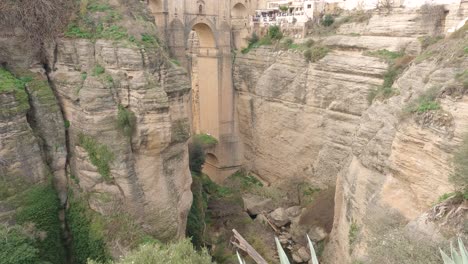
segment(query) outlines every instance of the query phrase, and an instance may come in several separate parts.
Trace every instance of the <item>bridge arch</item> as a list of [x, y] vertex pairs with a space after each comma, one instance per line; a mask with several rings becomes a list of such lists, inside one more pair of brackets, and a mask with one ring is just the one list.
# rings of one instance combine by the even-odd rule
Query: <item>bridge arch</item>
[[231, 17], [234, 18], [244, 18], [248, 16], [248, 10], [245, 5], [239, 2], [232, 7], [231, 12]]
[[217, 46], [216, 39], [213, 31], [211, 27], [207, 24], [203, 22], [199, 23], [197, 23], [192, 26], [192, 30], [196, 32], [197, 33], [200, 44], [200, 48], [216, 48]]
[[[166, 39], [172, 55], [177, 58], [188, 71], [192, 83], [191, 106], [192, 113], [191, 115], [192, 133], [207, 133], [218, 139], [218, 143], [209, 153], [205, 167], [207, 171], [212, 168], [212, 172], [207, 173], [212, 179], [219, 182], [239, 168], [241, 162], [237, 123], [235, 116], [234, 91], [232, 83], [232, 34], [231, 11], [232, 5], [223, 0], [146, 0], [153, 5], [151, 9], [153, 13], [161, 9], [160, 2], [164, 5], [163, 11], [166, 21], [160, 25], [165, 28]], [[239, 3], [232, 15], [244, 19], [248, 19], [248, 12], [246, 8], [248, 1], [244, 4], [241, 0], [233, 0]]]

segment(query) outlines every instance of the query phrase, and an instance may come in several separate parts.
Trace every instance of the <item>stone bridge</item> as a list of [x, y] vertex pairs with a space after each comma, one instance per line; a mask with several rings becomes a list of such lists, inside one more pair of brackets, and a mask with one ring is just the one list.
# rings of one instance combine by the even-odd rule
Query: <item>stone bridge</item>
[[197, 133], [207, 133], [217, 138], [219, 142], [216, 147], [208, 151], [204, 171], [216, 181], [220, 182], [239, 168], [241, 161], [240, 156], [241, 152], [240, 148], [234, 100], [234, 92], [232, 78], [232, 49], [240, 49], [246, 45], [245, 39], [249, 34], [249, 14], [252, 14], [256, 6], [256, 0], [147, 0], [158, 26], [170, 48], [172, 55], [178, 59], [189, 71], [192, 83], [192, 132]]

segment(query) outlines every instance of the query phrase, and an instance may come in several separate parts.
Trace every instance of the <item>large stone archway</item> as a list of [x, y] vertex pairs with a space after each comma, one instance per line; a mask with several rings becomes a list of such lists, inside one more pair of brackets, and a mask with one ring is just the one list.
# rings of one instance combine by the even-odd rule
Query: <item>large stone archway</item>
[[189, 73], [192, 81], [192, 129], [194, 133], [208, 133], [217, 138], [219, 143], [209, 152], [212, 158], [207, 161], [206, 168], [210, 167], [210, 177], [219, 182], [237, 170], [241, 164], [237, 126], [234, 108], [234, 92], [232, 80], [232, 48], [236, 46], [233, 42], [231, 10], [233, 6], [237, 6], [233, 14], [237, 19], [248, 19], [248, 12], [245, 6], [237, 5], [225, 0], [148, 0], [148, 4], [154, 1], [155, 5], [151, 8], [152, 12], [157, 14], [157, 1], [161, 1], [165, 21], [157, 25], [162, 31], [170, 49], [172, 55], [177, 58]]

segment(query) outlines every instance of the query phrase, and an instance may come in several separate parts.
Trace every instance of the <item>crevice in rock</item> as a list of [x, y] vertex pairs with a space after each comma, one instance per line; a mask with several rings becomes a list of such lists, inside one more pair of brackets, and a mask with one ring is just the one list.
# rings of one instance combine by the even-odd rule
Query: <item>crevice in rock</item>
[[[71, 246], [72, 238], [70, 235], [70, 231], [66, 216], [66, 206], [68, 203], [68, 196], [66, 196], [61, 209], [59, 213], [60, 214], [59, 218], [62, 222], [63, 245], [65, 249], [66, 257], [65, 263], [72, 263], [71, 258], [72, 260]], [[50, 77], [50, 73], [55, 69], [55, 65], [57, 61], [58, 53], [58, 47], [57, 43], [54, 43], [53, 61], [52, 68], [48, 61], [43, 62], [43, 67], [45, 71], [45, 75], [47, 79], [49, 86], [53, 93], [61, 114], [64, 122], [67, 120], [63, 108], [56, 91], [55, 86]], [[68, 129], [66, 128], [64, 123], [63, 129], [65, 130], [65, 147], [66, 155], [65, 168], [64, 168], [67, 181], [69, 180], [68, 175], [68, 170], [70, 162], [70, 138]], [[68, 192], [68, 183], [67, 186], [67, 194]]]

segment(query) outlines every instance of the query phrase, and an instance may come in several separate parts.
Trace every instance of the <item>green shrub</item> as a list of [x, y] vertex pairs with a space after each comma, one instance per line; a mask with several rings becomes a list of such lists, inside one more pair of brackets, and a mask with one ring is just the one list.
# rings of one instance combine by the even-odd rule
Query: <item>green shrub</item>
[[193, 179], [191, 188], [193, 195], [193, 200], [191, 208], [188, 215], [186, 232], [187, 236], [191, 238], [192, 242], [197, 249], [201, 249], [204, 245], [204, 237], [206, 218], [208, 217], [206, 213], [208, 200], [207, 194], [204, 190], [203, 185], [202, 175], [198, 173], [192, 173], [192, 179]]
[[409, 103], [403, 110], [404, 112], [409, 113], [423, 113], [432, 110], [438, 110], [441, 108], [439, 103], [436, 100], [440, 90], [439, 87], [435, 86], [429, 89], [422, 94], [415, 100]]
[[202, 134], [195, 134], [193, 137], [193, 141], [201, 144], [203, 148], [208, 148], [213, 147], [218, 144], [218, 140], [212, 136], [208, 134], [204, 133], [200, 133]]
[[59, 218], [60, 202], [56, 193], [52, 186], [50, 185], [38, 185], [29, 189], [18, 197], [18, 204], [20, 207], [17, 212], [16, 219], [18, 224], [26, 225], [30, 223], [33, 223], [36, 229], [44, 233], [45, 238], [37, 244], [40, 259], [51, 263], [58, 264], [62, 263], [65, 258], [65, 252], [61, 240], [61, 224]]
[[105, 73], [105, 68], [98, 64], [96, 64], [92, 70], [92, 76], [97, 76], [101, 75]]
[[259, 40], [259, 39], [258, 35], [254, 32], [254, 34], [253, 32], [250, 38], [248, 38], [248, 41], [249, 45], [252, 45], [258, 42]]
[[110, 173], [110, 163], [115, 159], [113, 154], [106, 145], [100, 144], [93, 138], [83, 134], [79, 134], [79, 139], [78, 141], [80, 146], [84, 148], [88, 155], [91, 162], [97, 169], [99, 173], [105, 181], [110, 182], [112, 179]]
[[14, 94], [14, 96], [19, 106], [15, 107], [10, 106], [7, 108], [3, 108], [0, 105], [0, 114], [5, 114], [23, 112], [29, 109], [29, 98], [25, 90], [25, 83], [21, 80], [17, 78], [7, 70], [1, 67], [0, 68], [0, 94], [5, 93], [10, 93]]
[[284, 38], [281, 42], [281, 47], [284, 49], [289, 49], [293, 46], [294, 42], [294, 40], [288, 37], [289, 38]]
[[353, 221], [350, 226], [349, 231], [349, 235], [348, 233], [349, 239], [349, 244], [352, 245], [353, 245], [357, 238], [359, 232], [359, 228], [356, 222], [354, 221]]
[[37, 239], [31, 234], [30, 230], [25, 230], [23, 227], [19, 226], [8, 227], [0, 223], [0, 262], [3, 264], [24, 264], [41, 263], [41, 260], [39, 256], [39, 250], [37, 247]]
[[136, 122], [136, 118], [134, 113], [128, 109], [119, 104], [118, 107], [117, 123], [118, 127], [122, 132], [125, 136], [130, 137], [132, 136], [134, 129], [135, 131]]
[[403, 52], [394, 52], [383, 49], [384, 50], [368, 51], [364, 52], [364, 55], [369, 56], [380, 58], [385, 60], [390, 63], [394, 62], [395, 59], [402, 57], [405, 55]]
[[92, 12], [104, 12], [110, 10], [111, 10], [111, 8], [108, 4], [98, 3], [91, 3], [87, 5], [87, 10], [91, 11]]
[[283, 38], [283, 34], [280, 27], [276, 25], [274, 26], [270, 26], [268, 30], [268, 36], [273, 40], [281, 40], [279, 39]]
[[[138, 249], [131, 252], [125, 257], [117, 262], [105, 262], [109, 264], [152, 264], [156, 263], [185, 264], [211, 264], [211, 257], [205, 249], [199, 252], [196, 251], [188, 239], [184, 239], [173, 243], [165, 245], [151, 244], [143, 244]], [[104, 263], [91, 260], [87, 264], [97, 264]]]
[[205, 154], [204, 149], [201, 143], [196, 141], [192, 142], [194, 143], [189, 144], [189, 167], [192, 172], [201, 173], [203, 165], [205, 162]]
[[257, 179], [257, 178], [243, 170], [240, 170], [235, 173], [230, 176], [229, 175], [229, 180], [232, 181], [236, 181], [240, 183], [240, 188], [243, 190], [249, 190], [253, 187], [263, 187], [263, 186], [262, 182]]
[[113, 25], [108, 26], [104, 27], [101, 23], [97, 28], [97, 33], [96, 38], [100, 38], [113, 40], [117, 40], [128, 39], [128, 36], [127, 29], [121, 26]]
[[144, 44], [151, 45], [158, 45], [158, 40], [153, 36], [149, 34], [142, 34], [141, 36], [141, 40]]
[[313, 46], [313, 47], [308, 49], [304, 52], [304, 56], [307, 62], [316, 62], [320, 60], [326, 56], [329, 53], [330, 49], [324, 46]]
[[325, 15], [321, 22], [321, 24], [326, 27], [327, 27], [331, 26], [334, 22], [334, 19], [332, 15], [328, 14], [326, 15]]
[[76, 199], [71, 193], [69, 196], [69, 207], [66, 213], [67, 221], [71, 237], [72, 237], [71, 250], [71, 258], [74, 264], [86, 264], [88, 259], [105, 262], [110, 259], [105, 246], [104, 239], [103, 224], [95, 216], [96, 213], [92, 212], [87, 206], [86, 202], [77, 198]]

